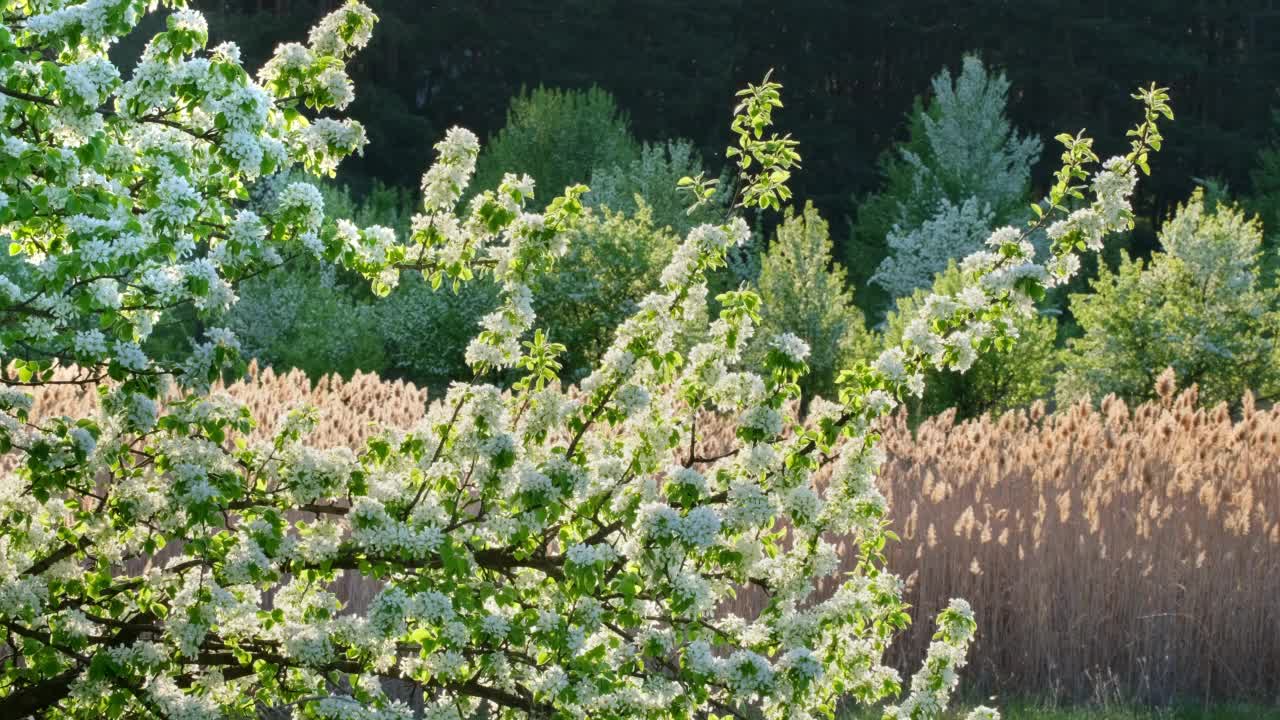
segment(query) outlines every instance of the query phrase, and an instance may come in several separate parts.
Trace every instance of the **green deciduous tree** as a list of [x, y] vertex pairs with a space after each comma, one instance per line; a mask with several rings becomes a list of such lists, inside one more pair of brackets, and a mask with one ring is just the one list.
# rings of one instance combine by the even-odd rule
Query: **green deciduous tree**
[[1234, 205], [1206, 209], [1202, 190], [1197, 190], [1164, 225], [1159, 236], [1163, 249], [1146, 262], [1125, 257], [1116, 271], [1102, 268], [1091, 293], [1072, 294], [1071, 308], [1084, 335], [1069, 340], [1064, 370], [1056, 392], [1064, 401], [1090, 395], [1096, 400], [1109, 393], [1136, 399], [1150, 398], [1156, 377], [1167, 367], [1173, 367], [1180, 384], [1198, 383], [1203, 399], [1236, 403], [1246, 389], [1268, 395], [1275, 393], [1280, 376], [1276, 353], [1280, 293], [1259, 283], [1259, 252], [1262, 240], [1261, 223]]
[[589, 210], [567, 233], [569, 251], [559, 272], [541, 278], [534, 287], [535, 308], [540, 316], [547, 318], [545, 325], [550, 339], [567, 347], [562, 363], [568, 379], [579, 379], [599, 361], [617, 324], [635, 312], [637, 302], [658, 285], [659, 275], [680, 239], [668, 228], [656, 225], [651, 211], [643, 199], [633, 200], [635, 209], [630, 215], [604, 208]]
[[513, 97], [508, 110], [506, 124], [486, 146], [477, 162], [476, 183], [478, 187], [495, 187], [506, 172], [525, 173], [534, 179], [540, 197], [551, 198], [573, 183], [589, 179], [596, 168], [608, 168], [618, 165], [626, 166], [640, 156], [640, 146], [631, 134], [629, 120], [610, 94], [596, 87], [585, 90], [572, 90], [538, 87]]
[[678, 139], [662, 143], [644, 144], [638, 157], [630, 161], [597, 168], [591, 174], [590, 191], [583, 201], [592, 206], [605, 206], [617, 212], [636, 213], [642, 200], [648, 209], [652, 222], [659, 227], [668, 227], [681, 235], [710, 218], [722, 215], [729, 201], [723, 182], [713, 201], [690, 214], [686, 195], [676, 186], [681, 177], [693, 177], [705, 172], [700, 154], [690, 141]]
[[815, 395], [833, 398], [837, 371], [855, 360], [870, 358], [872, 345], [861, 312], [854, 304], [852, 291], [847, 287], [845, 269], [833, 260], [829, 226], [811, 203], [807, 203], [802, 214], [788, 213], [763, 259], [757, 284], [762, 303], [761, 334], [757, 341], [756, 352], [763, 356], [777, 334], [790, 333], [810, 346], [809, 374], [800, 382], [802, 413]]

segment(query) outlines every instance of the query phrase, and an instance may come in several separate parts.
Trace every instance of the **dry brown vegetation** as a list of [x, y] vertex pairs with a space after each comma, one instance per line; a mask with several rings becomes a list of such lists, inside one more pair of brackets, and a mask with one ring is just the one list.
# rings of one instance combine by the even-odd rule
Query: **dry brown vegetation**
[[[302, 403], [314, 405], [322, 412], [320, 422], [307, 442], [323, 448], [343, 446], [358, 448], [380, 427], [410, 427], [422, 418], [427, 402], [427, 391], [407, 382], [384, 380], [376, 374], [357, 372], [347, 381], [336, 375], [324, 376], [313, 385], [303, 372], [296, 370], [278, 374], [270, 368], [258, 368], [256, 362], [250, 364], [247, 376], [238, 382], [216, 385], [212, 392], [224, 392], [247, 405], [258, 424], [252, 439], [268, 439], [275, 428], [276, 419], [284, 412]], [[34, 390], [33, 416], [65, 415], [73, 417], [94, 417], [98, 411], [97, 397], [92, 390], [69, 384], [39, 386]]]
[[[1042, 407], [957, 424], [949, 414], [928, 420], [913, 432], [901, 415], [883, 428], [888, 460], [881, 479], [901, 541], [888, 548], [890, 566], [908, 580], [908, 598], [919, 621], [894, 649], [899, 666], [913, 668], [933, 633], [928, 619], [953, 596], [970, 599], [981, 628], [969, 680], [985, 690], [1079, 699], [1280, 698], [1280, 408], [1258, 409], [1247, 396], [1235, 416], [1225, 407], [1199, 408], [1194, 389], [1175, 395], [1166, 376], [1158, 400], [1132, 409], [1110, 397], [1096, 409], [1084, 403], [1046, 416]], [[314, 443], [359, 445], [377, 425], [409, 426], [421, 416], [427, 392], [410, 385], [361, 374], [349, 381], [326, 377], [314, 389], [302, 373], [261, 371], [225, 390], [248, 404], [267, 427], [282, 410], [304, 400], [320, 407], [324, 417]], [[92, 414], [93, 400], [74, 387], [42, 388], [36, 414]], [[348, 587], [352, 601], [362, 604], [370, 587]]]
[[[985, 688], [1107, 699], [1117, 693], [1162, 700], [1179, 696], [1280, 698], [1280, 409], [1259, 410], [1247, 396], [1234, 419], [1226, 406], [1198, 408], [1194, 389], [1175, 396], [1166, 382], [1159, 400], [1133, 408], [1112, 397], [1095, 409], [1085, 403], [1045, 416], [1041, 408], [958, 424], [945, 415], [924, 423], [912, 437], [902, 416], [884, 434], [889, 458], [882, 477], [902, 542], [889, 548], [889, 565], [909, 578], [917, 618], [929, 617], [951, 597], [967, 597], [975, 607], [980, 629], [971, 672]], [[921, 656], [932, 629], [922, 621], [900, 647], [912, 658]]]

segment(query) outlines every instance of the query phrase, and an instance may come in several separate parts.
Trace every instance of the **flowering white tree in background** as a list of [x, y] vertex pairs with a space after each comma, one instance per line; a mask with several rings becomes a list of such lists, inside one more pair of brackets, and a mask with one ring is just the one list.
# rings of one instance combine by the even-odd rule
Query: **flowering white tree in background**
[[974, 196], [957, 205], [944, 198], [938, 203], [936, 214], [916, 226], [895, 225], [885, 238], [891, 254], [881, 262], [871, 280], [882, 287], [893, 297], [906, 297], [914, 291], [928, 286], [927, 280], [946, 268], [949, 261], [964, 257], [981, 245], [982, 240], [989, 231], [994, 219], [989, 206], [983, 204]]
[[[27, 269], [2, 283], [0, 434], [10, 468], [0, 485], [0, 699], [10, 716], [238, 718], [273, 710], [304, 718], [409, 718], [410, 706], [385, 694], [382, 679], [399, 679], [435, 718], [466, 718], [484, 706], [498, 716], [623, 718], [741, 716], [749, 703], [778, 719], [832, 712], [838, 702], [893, 700], [901, 691], [898, 674], [881, 662], [887, 645], [907, 621], [900, 579], [884, 567], [885, 505], [873, 481], [881, 457], [870, 423], [921, 386], [924, 367], [966, 365], [977, 351], [1008, 344], [1012, 319], [1073, 271], [1073, 253], [1129, 223], [1128, 197], [1149, 149], [1158, 148], [1157, 114], [1169, 114], [1163, 91], [1151, 89], [1131, 155], [1111, 161], [1087, 184], [1090, 141], [1071, 137], [1041, 222], [1054, 221], [1054, 261], [1035, 265], [1026, 232], [1002, 227], [964, 265], [964, 295], [929, 298], [929, 331], [840, 378], [838, 400], [815, 401], [806, 425], [787, 414], [807, 365], [803, 343], [777, 341], [759, 368], [740, 362], [758, 321], [758, 298], [748, 290], [721, 294], [719, 317], [707, 319], [706, 276], [749, 231], [739, 216], [691, 230], [638, 310], [619, 325], [603, 360], [576, 390], [555, 385], [558, 347], [535, 329], [528, 282], [565, 252], [564, 231], [580, 210], [578, 185], [537, 214], [525, 211], [532, 181], [512, 175], [458, 209], [479, 151], [473, 134], [451, 129], [422, 182], [422, 209], [404, 240], [382, 227], [327, 222], [315, 187], [295, 182], [263, 216], [243, 209], [248, 182], [294, 164], [323, 173], [364, 143], [359, 124], [315, 116], [351, 100], [343, 64], [368, 38], [375, 16], [356, 2], [321, 20], [305, 44], [283, 45], [255, 79], [241, 68], [233, 44], [207, 50], [203, 17], [178, 9], [125, 83], [105, 53], [150, 7], [142, 0], [89, 0], [83, 4], [7, 2], [0, 34], [0, 223]], [[383, 294], [410, 268], [438, 286], [488, 275], [502, 292], [466, 355], [477, 379], [453, 385], [413, 428], [388, 430], [361, 448], [316, 449], [305, 444], [316, 415], [304, 407], [277, 419], [273, 440], [257, 445], [244, 438], [255, 419], [229, 399], [207, 393], [211, 378], [239, 366], [235, 337], [211, 328], [181, 361], [148, 358], [142, 344], [172, 308], [190, 306], [211, 314], [235, 301], [234, 284], [303, 252], [361, 273]], [[733, 123], [740, 176], [734, 207], [779, 207], [798, 157], [793, 140], [769, 133], [779, 86], [768, 82], [745, 89]], [[957, 600], [938, 617], [937, 643], [888, 717], [920, 720], [945, 709], [976, 628], [968, 606]], [[72, 382], [102, 397], [99, 418], [35, 417], [30, 388]], [[830, 533], [850, 535], [860, 550], [858, 566], [824, 599], [812, 593], [839, 565]], [[345, 607], [330, 587], [340, 573], [354, 574], [381, 588], [368, 607]], [[716, 608], [745, 585], [768, 598], [754, 617], [727, 616]], [[732, 447], [707, 448], [700, 434], [713, 414], [737, 427]], [[675, 338], [692, 324], [705, 340], [682, 351]], [[499, 369], [519, 377], [506, 393], [485, 379]], [[1097, 196], [1070, 216], [1065, 203], [1091, 188]]]
[[935, 274], [944, 270], [951, 259], [960, 259], [981, 248], [992, 224], [1012, 222], [1025, 208], [1023, 203], [1029, 184], [1030, 170], [1042, 148], [1039, 138], [1019, 136], [1005, 115], [1010, 85], [1003, 73], [989, 73], [979, 58], [967, 55], [956, 78], [945, 69], [932, 79], [933, 96], [928, 111], [920, 113], [918, 147], [908, 146], [901, 151], [901, 171], [909, 181], [905, 196], [898, 197], [894, 223], [887, 237], [889, 253], [871, 279], [894, 297], [908, 296], [915, 289], [929, 286]]

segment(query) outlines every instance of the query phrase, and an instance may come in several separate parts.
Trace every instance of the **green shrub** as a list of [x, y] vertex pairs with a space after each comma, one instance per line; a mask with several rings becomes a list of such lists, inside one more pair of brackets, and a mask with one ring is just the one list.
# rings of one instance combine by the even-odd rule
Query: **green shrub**
[[373, 305], [385, 350], [388, 369], [394, 374], [436, 391], [446, 388], [452, 381], [471, 378], [472, 373], [464, 361], [467, 344], [478, 331], [479, 320], [497, 303], [497, 291], [491, 282], [479, 281], [460, 287], [455, 293], [446, 286], [436, 290], [417, 273], [403, 272], [399, 287], [387, 297], [376, 300]]
[[360, 292], [345, 286], [335, 278], [331, 267], [327, 273], [313, 260], [245, 282], [241, 287], [242, 298], [228, 317], [227, 326], [236, 333], [247, 353], [276, 368], [299, 368], [313, 378], [329, 373], [338, 373], [348, 378], [356, 370], [382, 372], [387, 366], [382, 333], [374, 307], [359, 297]]
[[[367, 282], [355, 274], [330, 267], [325, 268], [312, 259], [300, 258], [259, 278], [250, 279], [239, 287], [240, 299], [225, 318], [227, 326], [238, 334], [246, 352], [261, 362], [280, 369], [299, 368], [313, 378], [333, 372], [348, 376], [355, 371], [383, 372], [389, 368], [390, 358], [402, 355], [398, 348], [387, 346], [386, 328], [380, 326], [385, 310], [376, 306]], [[348, 187], [332, 183], [320, 183], [319, 187], [326, 211], [336, 217], [349, 219], [361, 226], [380, 225], [391, 227], [402, 236], [407, 232], [414, 205], [408, 190], [375, 183], [363, 197], [356, 197]], [[297, 173], [283, 173], [259, 184], [251, 206], [263, 212], [274, 207], [279, 190], [302, 177]], [[181, 326], [183, 337], [163, 336], [165, 342], [186, 349], [191, 323]]]

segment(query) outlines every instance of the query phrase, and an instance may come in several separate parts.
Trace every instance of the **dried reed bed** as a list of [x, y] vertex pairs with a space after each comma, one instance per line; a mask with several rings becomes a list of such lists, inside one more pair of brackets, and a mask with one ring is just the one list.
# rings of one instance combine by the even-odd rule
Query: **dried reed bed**
[[1164, 376], [1159, 400], [1132, 409], [1113, 397], [1096, 409], [1083, 403], [1045, 417], [1043, 407], [957, 424], [950, 414], [927, 421], [912, 434], [903, 416], [897, 416], [883, 434], [889, 458], [881, 479], [902, 541], [889, 547], [889, 566], [906, 577], [917, 623], [894, 651], [899, 667], [916, 667], [934, 630], [928, 620], [952, 597], [968, 598], [980, 624], [969, 681], [985, 691], [1055, 695], [1072, 700], [1227, 698], [1280, 699], [1280, 409], [1258, 410], [1248, 396], [1235, 419], [1226, 407], [1198, 408], [1194, 388], [1174, 397], [1171, 376]]
[[[912, 433], [904, 416], [894, 417], [883, 429], [888, 459], [881, 480], [901, 542], [888, 547], [890, 566], [908, 579], [908, 598], [918, 622], [894, 648], [894, 662], [905, 671], [917, 666], [933, 630], [929, 618], [953, 596], [971, 600], [981, 626], [968, 681], [984, 691], [1084, 699], [1254, 698], [1280, 700], [1280, 409], [1257, 409], [1248, 396], [1234, 417], [1226, 407], [1199, 408], [1194, 389], [1175, 396], [1166, 375], [1157, 400], [1132, 409], [1110, 397], [1097, 410], [1084, 403], [1047, 416], [1042, 407], [957, 424], [949, 414], [926, 421]], [[266, 422], [256, 433], [269, 434], [273, 417], [304, 400], [321, 408], [323, 418], [313, 443], [359, 447], [377, 425], [409, 427], [421, 417], [427, 393], [410, 384], [359, 374], [348, 381], [329, 377], [312, 386], [303, 374], [254, 369], [249, 378], [224, 388]], [[36, 414], [92, 414], [95, 397], [71, 386], [41, 388]], [[356, 578], [344, 578], [340, 591], [353, 605], [363, 606], [377, 587]], [[705, 448], [726, 447], [732, 433], [724, 422], [709, 422]], [[751, 593], [744, 593], [730, 610], [754, 614]]]
[[[251, 363], [246, 377], [231, 384], [219, 384], [212, 390], [225, 393], [248, 406], [258, 424], [252, 435], [253, 439], [268, 439], [274, 430], [277, 417], [290, 409], [304, 403], [316, 406], [320, 412], [320, 422], [307, 442], [322, 448], [345, 446], [358, 450], [379, 427], [411, 427], [423, 417], [427, 404], [427, 390], [401, 380], [383, 380], [377, 374], [357, 372], [347, 381], [336, 375], [325, 375], [313, 384], [303, 372], [296, 370], [279, 373], [270, 368], [259, 368], [256, 362]], [[67, 415], [74, 417], [94, 417], [98, 411], [98, 399], [94, 389], [68, 384], [36, 387], [33, 416]], [[59, 378], [71, 377], [71, 372], [64, 372]]]

